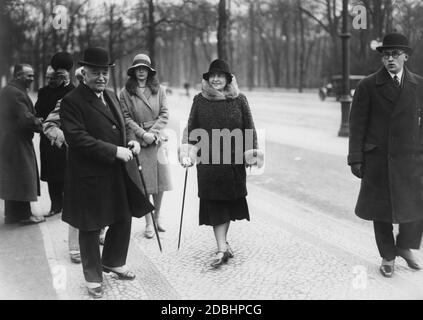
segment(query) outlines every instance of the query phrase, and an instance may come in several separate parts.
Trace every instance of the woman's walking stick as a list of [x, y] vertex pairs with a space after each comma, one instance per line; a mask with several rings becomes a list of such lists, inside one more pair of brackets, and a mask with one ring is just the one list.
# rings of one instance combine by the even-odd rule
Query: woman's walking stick
[[[134, 155], [138, 168], [138, 169], [143, 186], [145, 194], [146, 197], [148, 198], [145, 181], [143, 177], [142, 170], [142, 166], [141, 166], [137, 155]], [[155, 219], [153, 212], [150, 212], [153, 223], [154, 229], [158, 243], [160, 251], [162, 252], [162, 248], [159, 236]]]
[[182, 230], [183, 213], [184, 209], [185, 196], [186, 192], [186, 188], [188, 172], [188, 167], [186, 167], [185, 176], [184, 189], [183, 193], [183, 197], [181, 213], [180, 226], [179, 232], [178, 247], [178, 251], [180, 247], [181, 234]]

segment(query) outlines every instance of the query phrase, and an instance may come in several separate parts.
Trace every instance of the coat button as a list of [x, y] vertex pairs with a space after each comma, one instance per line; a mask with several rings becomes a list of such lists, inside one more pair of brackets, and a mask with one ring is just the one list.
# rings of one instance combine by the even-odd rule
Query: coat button
[[114, 126], [113, 124], [112, 129], [116, 129], [117, 128], [115, 124]]

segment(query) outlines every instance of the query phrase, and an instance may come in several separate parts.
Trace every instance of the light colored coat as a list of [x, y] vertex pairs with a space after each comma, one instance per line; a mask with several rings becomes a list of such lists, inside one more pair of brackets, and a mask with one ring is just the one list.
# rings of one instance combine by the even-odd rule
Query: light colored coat
[[[152, 93], [151, 89], [147, 86], [143, 94], [138, 88], [135, 95], [131, 95], [126, 88], [123, 88], [119, 96], [126, 124], [135, 134], [142, 147], [139, 157], [148, 194], [157, 194], [158, 192], [167, 191], [172, 189], [168, 164], [164, 163], [166, 161], [157, 161], [160, 159], [167, 160], [165, 143], [166, 137], [160, 132], [164, 129], [168, 122], [169, 115], [165, 91], [161, 85], [156, 95]], [[142, 135], [147, 132], [154, 133], [158, 142], [148, 145], [143, 141]]]

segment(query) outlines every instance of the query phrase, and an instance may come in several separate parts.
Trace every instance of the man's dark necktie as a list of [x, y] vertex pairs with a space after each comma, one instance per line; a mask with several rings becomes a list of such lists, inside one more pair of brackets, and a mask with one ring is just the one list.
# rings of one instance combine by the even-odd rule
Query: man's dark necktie
[[396, 74], [393, 78], [395, 87], [400, 87], [400, 83], [397, 75]]

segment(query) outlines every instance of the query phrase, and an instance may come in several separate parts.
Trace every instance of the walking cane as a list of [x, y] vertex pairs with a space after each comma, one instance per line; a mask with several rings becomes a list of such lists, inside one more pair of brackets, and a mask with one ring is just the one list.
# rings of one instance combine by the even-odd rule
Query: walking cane
[[[137, 155], [134, 155], [138, 168], [138, 169], [143, 186], [145, 194], [148, 200], [148, 195], [147, 193], [145, 181], [143, 177], [142, 170], [142, 166], [141, 166]], [[162, 252], [162, 248], [158, 232], [157, 228], [156, 223], [153, 212], [150, 212], [151, 217], [153, 222], [154, 229], [158, 243], [160, 251]]]
[[178, 251], [180, 247], [181, 234], [182, 230], [183, 215], [184, 209], [185, 196], [186, 192], [186, 188], [188, 172], [188, 168], [187, 166], [185, 173], [184, 189], [183, 194], [182, 206], [181, 213], [180, 225], [179, 232], [178, 247]]

